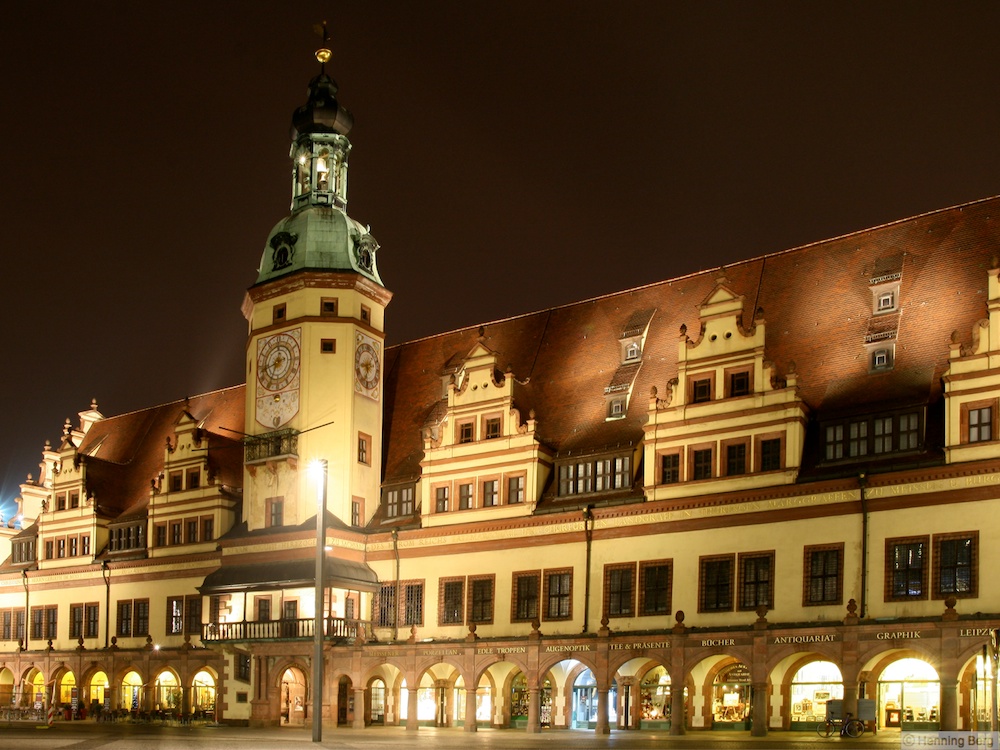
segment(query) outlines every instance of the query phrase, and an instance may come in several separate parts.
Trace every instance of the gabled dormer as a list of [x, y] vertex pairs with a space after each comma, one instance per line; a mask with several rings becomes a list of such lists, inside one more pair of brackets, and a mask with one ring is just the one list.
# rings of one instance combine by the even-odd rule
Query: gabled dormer
[[641, 367], [646, 335], [655, 310], [646, 309], [634, 312], [619, 333], [620, 363], [613, 374], [610, 382], [604, 390], [606, 420], [625, 418], [632, 395], [632, 388]]
[[1000, 270], [994, 257], [994, 267], [988, 270], [987, 317], [975, 322], [971, 332], [971, 343], [961, 344], [963, 337], [958, 330], [952, 333], [949, 367], [944, 376], [946, 413], [945, 442], [946, 459], [948, 463], [996, 458], [998, 442], [998, 417], [1000, 413]]
[[551, 467], [551, 455], [537, 439], [535, 415], [530, 412], [525, 422], [515, 401], [520, 385], [509, 367], [501, 372], [498, 354], [480, 341], [463, 358], [450, 358], [444, 367], [448, 377], [447, 397], [434, 408], [424, 429], [424, 449], [419, 486], [419, 503], [424, 525], [438, 525], [479, 520], [486, 517], [525, 515], [531, 512]]
[[720, 492], [794, 482], [801, 459], [807, 417], [805, 405], [798, 396], [794, 370], [780, 378], [773, 364], [766, 359], [764, 311], [758, 310], [751, 328], [743, 327], [745, 298], [733, 291], [723, 277], [698, 308], [698, 334], [692, 339], [683, 325], [678, 340], [677, 377], [670, 381], [664, 398], [655, 389], [650, 398], [645, 447], [645, 483], [649, 500], [685, 496], [711, 491]]

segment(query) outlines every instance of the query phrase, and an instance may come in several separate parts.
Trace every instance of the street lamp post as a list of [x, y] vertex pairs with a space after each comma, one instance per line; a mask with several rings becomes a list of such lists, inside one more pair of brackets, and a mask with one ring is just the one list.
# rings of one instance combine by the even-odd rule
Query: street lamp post
[[105, 617], [105, 650], [109, 647], [110, 611], [110, 584], [111, 574], [107, 560], [102, 560], [101, 569], [106, 588]]
[[322, 738], [323, 657], [324, 623], [324, 586], [326, 530], [325, 516], [326, 510], [328, 466], [327, 460], [321, 459], [314, 463], [317, 480], [317, 508], [316, 525], [317, 531], [316, 550], [315, 585], [314, 654], [312, 669], [313, 695], [312, 720], [312, 742], [320, 742]]
[[22, 569], [22, 581], [25, 593], [25, 605], [24, 628], [24, 640], [23, 638], [24, 651], [29, 649], [30, 610], [29, 591], [29, 583], [26, 569]]

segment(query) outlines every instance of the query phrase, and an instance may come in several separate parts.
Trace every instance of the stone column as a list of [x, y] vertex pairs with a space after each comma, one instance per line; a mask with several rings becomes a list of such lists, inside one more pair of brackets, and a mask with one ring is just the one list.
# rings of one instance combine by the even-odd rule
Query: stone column
[[597, 690], [597, 719], [595, 729], [595, 734], [601, 735], [610, 734], [608, 704], [609, 692], [607, 688], [599, 686]]
[[[958, 731], [958, 679], [943, 676], [940, 680], [941, 703], [940, 708], [940, 731]], [[975, 720], [975, 710], [970, 712]]]
[[418, 730], [418, 699], [417, 690], [415, 687], [408, 690], [408, 714], [406, 724], [406, 730]]
[[671, 718], [670, 735], [685, 735], [684, 689], [683, 675], [679, 680], [672, 673], [671, 678], [671, 693], [670, 698]]
[[475, 688], [466, 688], [466, 704], [464, 726], [464, 731], [469, 732], [476, 732], [478, 728], [476, 717], [476, 696], [477, 692]]
[[843, 708], [845, 720], [848, 713], [855, 717], [858, 717], [858, 686], [853, 682], [844, 683]]
[[754, 682], [752, 685], [752, 692], [753, 698], [751, 736], [760, 737], [767, 736], [767, 686], [766, 682]]
[[354, 695], [354, 714], [352, 726], [355, 729], [364, 729], [366, 725], [365, 692], [365, 688], [354, 687], [353, 691]]
[[540, 702], [541, 692], [538, 687], [528, 687], [529, 700], [528, 705], [527, 725], [526, 729], [528, 733], [538, 733], [541, 731], [540, 720]]

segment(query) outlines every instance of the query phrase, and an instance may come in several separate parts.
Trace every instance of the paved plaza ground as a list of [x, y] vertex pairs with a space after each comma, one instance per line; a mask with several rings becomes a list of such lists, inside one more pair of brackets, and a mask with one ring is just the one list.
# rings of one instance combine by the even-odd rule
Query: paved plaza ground
[[531, 735], [519, 730], [481, 730], [472, 734], [461, 730], [423, 727], [413, 732], [400, 727], [379, 727], [362, 730], [324, 727], [322, 742], [314, 745], [310, 727], [257, 729], [221, 726], [186, 726], [127, 724], [103, 724], [84, 722], [57, 722], [50, 728], [25, 722], [0, 723], [0, 749], [7, 750], [176, 750], [200, 748], [215, 750], [306, 750], [310, 747], [334, 748], [340, 750], [404, 750], [408, 748], [441, 748], [445, 750], [522, 750], [571, 748], [577, 750], [651, 750], [663, 748], [722, 748], [726, 750], [779, 748], [783, 750], [817, 750], [822, 747], [858, 750], [919, 747], [897, 731], [884, 732], [875, 737], [868, 735], [858, 739], [838, 738], [822, 739], [814, 733], [792, 732], [771, 732], [767, 737], [755, 738], [744, 732], [691, 732], [680, 737], [658, 732], [613, 731], [610, 735], [599, 736], [590, 731], [568, 730], [548, 730]]

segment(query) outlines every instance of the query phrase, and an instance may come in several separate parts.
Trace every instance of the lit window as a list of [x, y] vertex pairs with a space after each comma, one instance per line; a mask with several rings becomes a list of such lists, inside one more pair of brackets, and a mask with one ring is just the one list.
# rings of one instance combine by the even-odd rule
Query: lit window
[[508, 504], [515, 504], [523, 502], [524, 498], [524, 486], [525, 476], [508, 477], [508, 495], [507, 500]]
[[472, 484], [468, 483], [459, 485], [459, 509], [469, 509], [472, 507], [473, 489]]
[[435, 493], [435, 511], [439, 513], [447, 512], [449, 509], [449, 488], [446, 486], [436, 488]]
[[633, 342], [628, 345], [626, 349], [625, 356], [626, 361], [631, 361], [639, 359], [640, 352], [639, 343]]
[[490, 480], [483, 482], [483, 507], [497, 506], [499, 503], [499, 499], [498, 482], [495, 480]]
[[985, 407], [970, 409], [968, 413], [968, 442], [972, 443], [977, 442], [983, 442], [992, 440], [992, 407]]

